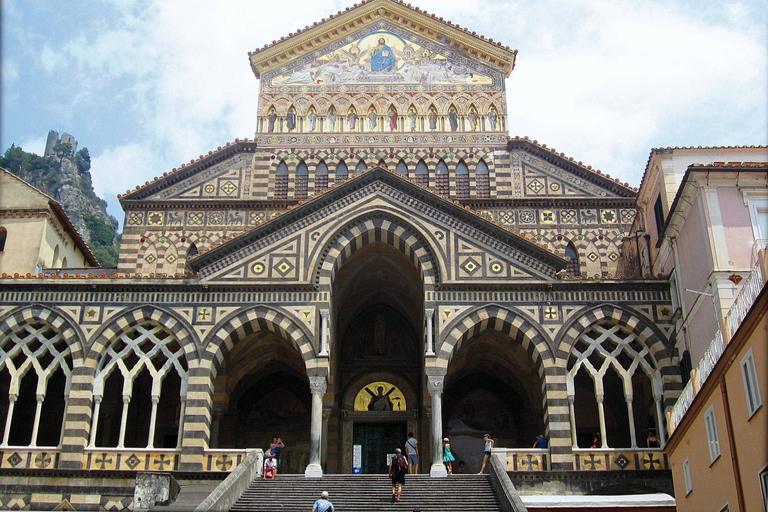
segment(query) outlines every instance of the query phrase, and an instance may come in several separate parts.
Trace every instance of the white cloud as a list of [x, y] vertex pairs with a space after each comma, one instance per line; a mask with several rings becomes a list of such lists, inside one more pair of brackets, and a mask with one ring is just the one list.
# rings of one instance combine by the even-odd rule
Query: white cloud
[[46, 140], [44, 137], [28, 137], [30, 138], [25, 138], [16, 143], [16, 147], [21, 147], [25, 152], [32, 153], [42, 156], [45, 150]]

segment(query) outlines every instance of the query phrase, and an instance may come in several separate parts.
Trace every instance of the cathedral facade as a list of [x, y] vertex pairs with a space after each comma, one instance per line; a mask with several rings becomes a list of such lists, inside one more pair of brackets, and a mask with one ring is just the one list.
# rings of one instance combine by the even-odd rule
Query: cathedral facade
[[[281, 471], [316, 476], [329, 473], [382, 472], [386, 457], [413, 432], [422, 447], [422, 472], [443, 475], [440, 443], [446, 436], [470, 470], [478, 471], [486, 432], [508, 453], [509, 470], [667, 470], [662, 450], [645, 445], [650, 430], [664, 443], [665, 417], [681, 390], [678, 355], [670, 338], [673, 326], [668, 281], [649, 276], [635, 250], [636, 190], [534, 140], [508, 136], [506, 84], [517, 52], [435, 16], [393, 0], [369, 0], [249, 54], [259, 85], [257, 132], [253, 139], [236, 140], [120, 196], [126, 219], [118, 268], [3, 277], [0, 292], [0, 416], [2, 468], [125, 470], [230, 471], [249, 448], [266, 448], [275, 435], [285, 442]], [[547, 450], [530, 449], [539, 433], [550, 441]]]

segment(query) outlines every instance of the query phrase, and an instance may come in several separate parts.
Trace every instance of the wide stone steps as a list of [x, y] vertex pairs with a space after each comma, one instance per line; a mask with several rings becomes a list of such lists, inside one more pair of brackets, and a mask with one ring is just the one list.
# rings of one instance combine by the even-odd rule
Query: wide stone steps
[[391, 483], [387, 475], [327, 475], [320, 479], [308, 479], [301, 475], [279, 475], [276, 480], [255, 480], [230, 510], [256, 512], [309, 512], [322, 491], [329, 492], [331, 501], [339, 512], [378, 512], [413, 511], [417, 509], [422, 512], [500, 512], [499, 504], [488, 476], [468, 475], [453, 475], [447, 478], [431, 478], [427, 475], [407, 475], [401, 501], [392, 503], [391, 498]]

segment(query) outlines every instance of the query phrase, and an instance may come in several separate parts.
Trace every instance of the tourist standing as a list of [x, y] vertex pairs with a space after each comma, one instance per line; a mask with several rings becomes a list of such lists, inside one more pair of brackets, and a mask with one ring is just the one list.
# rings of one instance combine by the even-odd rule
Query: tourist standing
[[409, 474], [418, 474], [419, 462], [419, 452], [418, 441], [414, 437], [413, 431], [408, 433], [409, 438], [406, 443], [406, 452], [408, 457], [409, 469]]
[[328, 499], [330, 494], [324, 490], [321, 494], [321, 498], [314, 503], [313, 507], [312, 512], [334, 512], [335, 510], [333, 505]]
[[548, 443], [546, 438], [542, 435], [538, 435], [536, 440], [533, 446], [533, 448], [541, 449], [545, 449], [548, 447]]
[[443, 443], [443, 461], [447, 471], [449, 475], [452, 474], [452, 462], [456, 460], [451, 451], [449, 438], [444, 438]]
[[389, 473], [392, 483], [392, 502], [399, 501], [402, 493], [402, 487], [405, 482], [405, 475], [408, 470], [408, 460], [403, 456], [400, 448], [396, 448], [395, 456], [390, 460]]
[[485, 434], [484, 437], [485, 444], [484, 447], [484, 456], [482, 466], [480, 472], [477, 474], [484, 474], [486, 466], [489, 460], [491, 455], [491, 451], [494, 445], [494, 442], [490, 435], [491, 434]]

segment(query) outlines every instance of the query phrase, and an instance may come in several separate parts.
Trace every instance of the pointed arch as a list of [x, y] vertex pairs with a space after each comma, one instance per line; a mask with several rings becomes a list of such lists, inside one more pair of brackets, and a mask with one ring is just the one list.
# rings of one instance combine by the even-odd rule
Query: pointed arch
[[444, 160], [441, 158], [438, 162], [436, 166], [435, 175], [435, 191], [440, 195], [446, 196], [449, 195], [449, 173], [448, 168]]
[[401, 159], [398, 163], [395, 170], [397, 174], [408, 177], [407, 176], [409, 175], [409, 170], [407, 165], [404, 160]]
[[355, 168], [355, 173], [358, 174], [366, 171], [367, 167], [363, 159], [360, 159], [357, 164]]
[[469, 169], [463, 159], [460, 159], [456, 166], [456, 197], [460, 199], [465, 199], [470, 197], [469, 176]]
[[189, 259], [195, 256], [199, 253], [198, 249], [195, 243], [193, 241], [189, 246], [189, 247], [186, 253], [186, 258]]
[[581, 275], [579, 258], [578, 253], [575, 246], [573, 242], [569, 241], [565, 249], [565, 258], [569, 260], [566, 266], [566, 273], [571, 276], [575, 277], [579, 277]]
[[340, 160], [335, 170], [335, 182], [338, 183], [342, 182], [348, 179], [349, 171], [346, 162]]
[[295, 177], [295, 181], [294, 198], [298, 200], [303, 200], [307, 198], [308, 190], [308, 166], [302, 158], [297, 167]]
[[275, 180], [274, 199], [281, 200], [287, 199], [288, 191], [288, 173], [289, 175], [288, 167], [285, 160], [281, 160], [277, 166]]
[[485, 160], [481, 158], [477, 163], [475, 170], [476, 193], [478, 198], [490, 198], [490, 187], [489, 170]]
[[416, 182], [420, 185], [426, 188], [429, 187], [429, 170], [427, 165], [422, 158], [417, 163], [414, 177]]
[[[322, 159], [315, 169], [315, 191], [318, 192], [328, 189], [328, 169], [326, 163]], [[342, 159], [337, 167], [342, 165], [347, 166]]]

